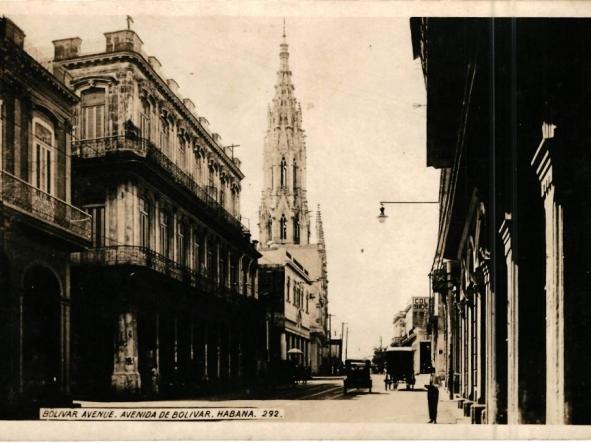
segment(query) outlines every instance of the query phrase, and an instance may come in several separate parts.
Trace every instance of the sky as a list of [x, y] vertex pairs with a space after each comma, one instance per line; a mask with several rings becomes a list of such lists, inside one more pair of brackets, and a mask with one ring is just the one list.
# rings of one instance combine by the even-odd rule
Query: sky
[[263, 143], [267, 124], [267, 106], [273, 97], [284, 15], [295, 94], [301, 104], [307, 140], [308, 205], [312, 210], [321, 205], [328, 257], [329, 298], [333, 336], [340, 336], [342, 321], [349, 327], [348, 357], [369, 357], [381, 340], [385, 346], [393, 336], [392, 316], [405, 307], [411, 297], [429, 295], [428, 273], [432, 263], [436, 238], [438, 205], [386, 205], [387, 223], [379, 224], [377, 218], [380, 200], [437, 200], [439, 172], [425, 165], [425, 88], [419, 61], [413, 60], [408, 17], [347, 17], [338, 9], [332, 14], [304, 14], [292, 8], [251, 13], [216, 14], [215, 10], [192, 7], [176, 11], [169, 2], [147, 7], [93, 9], [94, 1], [77, 10], [65, 3], [54, 5], [51, 17], [9, 2], [3, 5], [4, 12], [26, 32], [26, 46], [37, 54], [52, 56], [52, 40], [76, 36], [82, 38], [82, 52], [104, 49], [103, 33], [126, 28], [125, 14], [133, 13], [133, 28], [144, 42], [145, 53], [158, 57], [164, 74], [180, 83], [180, 96], [191, 98], [200, 114], [210, 121], [210, 129], [221, 134], [224, 145], [239, 144], [234, 153], [243, 161], [242, 214], [256, 239], [258, 235], [258, 208], [261, 196]]

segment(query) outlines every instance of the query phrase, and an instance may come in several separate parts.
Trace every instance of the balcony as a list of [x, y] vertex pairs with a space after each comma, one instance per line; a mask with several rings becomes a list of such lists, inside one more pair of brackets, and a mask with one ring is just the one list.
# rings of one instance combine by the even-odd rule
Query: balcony
[[164, 172], [171, 181], [193, 194], [214, 216], [235, 228], [244, 234], [249, 234], [248, 228], [242, 224], [238, 218], [228, 212], [217, 200], [217, 194], [211, 190], [206, 190], [194, 181], [192, 177], [186, 173], [171, 160], [149, 140], [129, 135], [87, 140], [81, 140], [73, 143], [73, 157], [84, 159], [104, 157], [118, 153], [128, 153], [144, 159]]
[[128, 266], [145, 268], [199, 290], [204, 293], [213, 295], [231, 301], [235, 300], [240, 294], [225, 287], [217, 285], [215, 280], [197, 271], [193, 270], [146, 247], [127, 245], [120, 245], [97, 248], [82, 252], [78, 252], [71, 254], [73, 264], [79, 266], [96, 266], [107, 267]]
[[76, 241], [90, 242], [91, 236], [91, 217], [85, 212], [56, 197], [49, 194], [33, 186], [27, 182], [5, 171], [0, 171], [0, 200], [3, 205], [27, 216], [43, 225], [47, 225], [76, 238]]

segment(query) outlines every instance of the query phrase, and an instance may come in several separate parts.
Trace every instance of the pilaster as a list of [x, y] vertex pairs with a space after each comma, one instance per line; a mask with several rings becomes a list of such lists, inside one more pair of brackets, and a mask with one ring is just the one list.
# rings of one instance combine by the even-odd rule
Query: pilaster
[[499, 233], [503, 242], [507, 271], [507, 319], [508, 379], [507, 414], [508, 424], [519, 424], [520, 418], [518, 400], [519, 360], [518, 349], [519, 338], [518, 265], [513, 261], [512, 238], [511, 232], [512, 227], [511, 214], [505, 214], [505, 219], [502, 223], [499, 229]]
[[112, 386], [116, 392], [123, 393], [137, 393], [141, 386], [140, 376], [138, 368], [137, 318], [137, 314], [134, 308], [129, 308], [118, 314], [118, 324], [117, 339], [114, 358], [114, 369], [112, 377]]
[[546, 424], [565, 424], [564, 365], [564, 312], [563, 225], [563, 208], [556, 195], [557, 162], [553, 144], [555, 125], [544, 123], [542, 127], [543, 138], [531, 162], [541, 186], [541, 195], [544, 201], [545, 221], [546, 267]]

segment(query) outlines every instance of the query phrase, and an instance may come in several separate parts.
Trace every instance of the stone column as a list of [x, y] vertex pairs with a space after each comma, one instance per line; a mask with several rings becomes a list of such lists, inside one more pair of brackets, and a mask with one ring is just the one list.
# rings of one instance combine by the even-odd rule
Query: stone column
[[118, 315], [118, 328], [114, 359], [114, 371], [112, 377], [112, 386], [116, 392], [125, 393], [134, 393], [139, 391], [141, 384], [138, 368], [137, 322], [137, 315], [134, 309], [127, 309]]
[[282, 331], [280, 337], [280, 354], [281, 360], [286, 360], [287, 358], [287, 342], [286, 335], [285, 331]]
[[488, 264], [484, 263], [481, 268], [483, 281], [482, 282], [484, 294], [485, 324], [484, 333], [485, 347], [484, 345], [485, 353], [483, 356], [484, 361], [483, 388], [485, 394], [486, 416], [488, 425], [496, 422], [497, 408], [497, 397], [498, 393], [497, 382], [497, 365], [496, 342], [496, 317], [495, 296], [491, 289], [490, 274]]
[[512, 226], [511, 218], [511, 214], [505, 214], [505, 219], [500, 226], [499, 230], [504, 246], [505, 257], [507, 269], [507, 337], [508, 360], [507, 363], [508, 368], [507, 381], [508, 388], [507, 397], [507, 416], [508, 424], [517, 424], [520, 422], [518, 398], [518, 391], [519, 357], [518, 348], [519, 338], [518, 267], [515, 263], [513, 258], [511, 230]]
[[556, 171], [555, 148], [552, 144], [555, 126], [545, 122], [542, 127], [543, 139], [531, 162], [532, 166], [535, 170], [541, 185], [541, 195], [544, 200], [545, 220], [546, 274], [546, 424], [565, 424], [564, 367], [564, 299], [563, 224], [563, 208], [556, 196]]

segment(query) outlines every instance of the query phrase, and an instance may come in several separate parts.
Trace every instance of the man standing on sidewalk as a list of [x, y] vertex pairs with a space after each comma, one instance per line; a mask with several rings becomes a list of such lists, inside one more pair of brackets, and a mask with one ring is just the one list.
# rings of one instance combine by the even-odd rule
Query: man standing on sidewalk
[[424, 385], [427, 390], [427, 396], [429, 415], [429, 423], [436, 424], [437, 416], [437, 411], [439, 395], [439, 391], [437, 386], [433, 382], [434, 374], [431, 374], [429, 385]]

